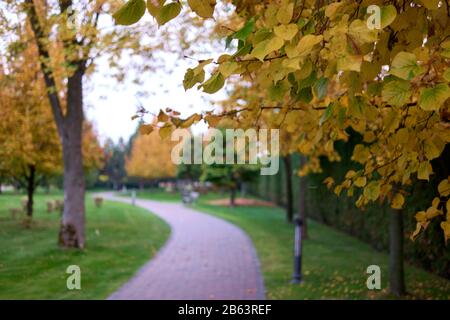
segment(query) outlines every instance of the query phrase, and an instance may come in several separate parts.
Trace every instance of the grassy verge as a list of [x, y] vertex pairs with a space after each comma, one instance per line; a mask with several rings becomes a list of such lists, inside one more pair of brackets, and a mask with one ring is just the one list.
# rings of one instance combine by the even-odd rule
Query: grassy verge
[[[257, 250], [264, 278], [268, 299], [389, 299], [393, 297], [388, 294], [388, 255], [384, 252], [378, 252], [365, 243], [346, 234], [329, 227], [313, 221], [309, 221], [309, 239], [304, 242], [303, 255], [303, 269], [304, 283], [300, 285], [290, 285], [293, 265], [293, 226], [286, 223], [284, 211], [280, 208], [260, 207], [239, 207], [233, 208], [208, 204], [209, 200], [228, 197], [211, 193], [201, 197], [193, 207], [209, 214], [217, 216], [237, 225], [249, 234]], [[413, 299], [450, 299], [450, 282], [416, 267], [406, 265], [406, 281], [409, 294], [404, 298]], [[369, 291], [366, 286], [367, 275], [366, 271], [368, 266], [373, 264], [381, 267], [382, 291]], [[161, 190], [141, 192], [138, 196], [147, 199], [169, 201], [180, 201], [180, 196], [176, 194], [168, 194]]]
[[[57, 199], [62, 195], [37, 195], [33, 224], [30, 229], [24, 229], [19, 219], [12, 220], [8, 208], [19, 207], [22, 196], [7, 194], [0, 196], [0, 299], [104, 299], [129, 279], [137, 269], [152, 257], [166, 240], [170, 232], [169, 228], [162, 220], [142, 209], [125, 204], [106, 201], [101, 208], [96, 208], [91, 198], [87, 197], [86, 203], [87, 213], [87, 226], [86, 230], [87, 248], [83, 251], [59, 249], [56, 244], [59, 225], [59, 214], [46, 212], [46, 200]], [[68, 265], [78, 265], [81, 269], [81, 290], [69, 291], [66, 287], [66, 280], [68, 276], [65, 272]]]
[[[272, 299], [389, 299], [393, 297], [388, 294], [388, 255], [383, 252], [379, 252], [355, 238], [313, 221], [309, 221], [309, 239], [304, 242], [303, 259], [304, 283], [300, 285], [293, 285], [289, 283], [292, 274], [293, 256], [293, 226], [285, 222], [284, 211], [279, 208], [257, 207], [241, 207], [233, 208], [209, 205], [202, 199], [195, 207], [200, 210], [227, 220], [237, 225], [249, 234], [258, 252], [267, 292], [267, 298]], [[413, 299], [450, 299], [450, 281], [439, 277], [412, 266], [406, 265], [406, 281], [409, 294], [404, 298]], [[368, 265], [380, 265], [381, 270], [382, 290], [378, 291], [369, 291], [366, 286], [367, 275], [366, 270]]]
[[[181, 200], [181, 195], [178, 193], [171, 193], [165, 192], [163, 189], [157, 188], [154, 189], [142, 191], [140, 190], [136, 190], [136, 195], [138, 198], [151, 200], [165, 202], [180, 202]], [[116, 195], [126, 197], [131, 197], [131, 191], [127, 191], [126, 193], [118, 192], [117, 191]]]

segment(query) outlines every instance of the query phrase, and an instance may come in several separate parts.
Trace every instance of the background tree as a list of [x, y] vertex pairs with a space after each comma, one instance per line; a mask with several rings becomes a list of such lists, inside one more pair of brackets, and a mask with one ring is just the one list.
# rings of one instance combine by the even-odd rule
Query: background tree
[[[227, 189], [230, 195], [230, 206], [235, 206], [236, 193], [241, 188], [243, 183], [248, 183], [253, 181], [257, 178], [260, 167], [258, 165], [246, 164], [238, 164], [236, 160], [238, 152], [248, 152], [248, 143], [244, 146], [245, 150], [238, 150], [234, 139], [232, 143], [236, 146], [234, 156], [234, 164], [226, 164], [226, 146], [227, 146], [225, 129], [221, 128], [222, 135], [224, 138], [222, 143], [217, 143], [215, 148], [211, 155], [212, 157], [216, 157], [216, 161], [211, 164], [202, 163], [202, 173], [200, 177], [200, 181], [208, 181], [219, 187]], [[217, 161], [217, 154], [222, 155], [222, 161]]]
[[[109, 28], [112, 24], [111, 13], [124, 3], [123, 1], [87, 0], [77, 1], [67, 0], [55, 1], [35, 0], [3, 1], [0, 8], [4, 14], [0, 15], [1, 35], [8, 45], [20, 46], [22, 45], [36, 47], [35, 63], [39, 65], [44, 79], [47, 95], [62, 147], [65, 198], [64, 211], [59, 236], [59, 244], [64, 247], [84, 248], [85, 244], [84, 228], [85, 220], [84, 198], [85, 190], [85, 181], [83, 173], [82, 136], [84, 115], [83, 108], [83, 82], [95, 71], [97, 58], [101, 56], [106, 57], [111, 67], [117, 71], [116, 78], [120, 80], [124, 77], [124, 67], [120, 62], [120, 53], [125, 49], [129, 55], [138, 47], [141, 55], [148, 57], [139, 64], [127, 64], [127, 68], [137, 67], [141, 70], [149, 70], [148, 58], [152, 56], [147, 49], [159, 47], [155, 42], [141, 41], [143, 34], [139, 28]], [[17, 29], [22, 29], [27, 25], [31, 31], [26, 39], [18, 39], [15, 33]]]
[[108, 181], [112, 184], [111, 187], [115, 190], [120, 189], [122, 185], [125, 181], [127, 173], [125, 168], [126, 146], [121, 138], [116, 145], [111, 139], [108, 139], [105, 144], [105, 156], [106, 160], [104, 168], [102, 171], [104, 175], [108, 177]]
[[27, 191], [27, 203], [26, 210], [27, 216], [31, 219], [33, 212], [33, 195], [38, 184], [46, 177], [56, 174], [62, 170], [61, 161], [61, 150], [58, 137], [46, 96], [44, 84], [39, 70], [33, 60], [36, 53], [32, 48], [17, 47], [14, 59], [8, 60], [0, 70], [0, 81], [1, 85], [0, 96], [1, 105], [0, 110], [2, 120], [0, 124], [0, 166], [5, 176], [9, 176], [10, 180], [16, 183]]
[[[62, 163], [61, 148], [58, 135], [46, 97], [46, 91], [40, 71], [33, 62], [33, 48], [27, 48], [7, 64], [4, 69], [8, 70], [9, 74], [0, 74], [2, 106], [1, 112], [3, 120], [0, 124], [0, 161], [3, 174], [27, 192], [27, 214], [30, 218], [33, 213], [33, 196], [37, 186], [62, 172]], [[102, 166], [102, 150], [97, 139], [97, 136], [91, 124], [85, 121], [83, 125], [83, 140], [82, 151], [84, 162], [84, 170], [87, 173]]]
[[128, 176], [148, 180], [171, 178], [175, 177], [176, 168], [171, 159], [172, 144], [170, 140], [165, 140], [161, 139], [158, 128], [149, 134], [144, 133], [137, 136], [132, 144], [130, 157], [126, 159], [126, 163], [125, 166]]

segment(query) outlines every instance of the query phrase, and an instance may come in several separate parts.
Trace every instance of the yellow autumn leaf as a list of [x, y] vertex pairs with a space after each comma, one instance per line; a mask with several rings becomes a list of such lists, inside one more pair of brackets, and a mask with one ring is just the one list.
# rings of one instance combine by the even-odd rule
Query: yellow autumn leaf
[[154, 129], [152, 125], [150, 124], [142, 124], [139, 128], [139, 133], [143, 135], [147, 135], [151, 133], [153, 130]]
[[450, 196], [450, 177], [448, 178], [443, 180], [439, 183], [438, 187], [438, 191], [441, 196], [444, 197]]
[[157, 118], [158, 122], [165, 122], [169, 120], [169, 119], [168, 115], [163, 112], [163, 110], [160, 110], [158, 115]]
[[214, 115], [206, 115], [204, 118], [204, 120], [208, 123], [210, 127], [217, 127], [217, 125], [220, 121], [221, 119], [221, 117]]
[[444, 237], [446, 244], [447, 242], [447, 241], [450, 237], [450, 221], [442, 221], [440, 225], [444, 232]]
[[286, 3], [288, 1], [286, 1], [285, 0], [285, 4], [280, 7], [276, 15], [277, 21], [282, 24], [288, 24], [291, 20], [293, 15], [294, 3]]
[[275, 35], [283, 39], [284, 40], [290, 41], [296, 35], [298, 31], [298, 27], [296, 24], [292, 23], [291, 24], [285, 25], [280, 25], [275, 27], [274, 30]]
[[427, 216], [425, 211], [420, 211], [415, 215], [416, 221], [417, 221], [421, 223], [426, 222], [427, 220]]
[[294, 58], [300, 56], [302, 57], [308, 55], [312, 50], [315, 45], [319, 43], [323, 40], [323, 36], [321, 35], [314, 35], [310, 34], [303, 37], [302, 37], [298, 43], [298, 44], [291, 46], [285, 48], [287, 56], [290, 58]]
[[161, 138], [161, 139], [165, 140], [164, 139], [168, 138], [171, 134], [174, 128], [173, 127], [173, 126], [167, 123], [162, 127], [159, 130], [159, 134]]
[[273, 38], [259, 42], [252, 51], [250, 55], [260, 60], [260, 61], [264, 61], [264, 58], [269, 54], [279, 49], [283, 46], [284, 42], [282, 38], [275, 36]]
[[419, 233], [420, 233], [422, 226], [419, 222], [418, 224], [417, 222], [415, 231], [411, 234], [410, 238], [411, 240], [415, 240]]
[[332, 177], [328, 177], [323, 181], [326, 185], [328, 189], [329, 188], [330, 189], [334, 184], [334, 179]]
[[364, 192], [363, 193], [366, 198], [373, 201], [377, 200], [380, 194], [380, 187], [381, 189], [380, 182], [378, 181], [372, 181], [364, 188]]
[[391, 207], [395, 209], [400, 209], [402, 208], [405, 201], [404, 196], [400, 193], [396, 193], [391, 203]]
[[188, 0], [188, 4], [192, 11], [193, 11], [198, 15], [201, 17], [205, 18], [209, 18], [213, 16], [214, 10], [216, 4], [216, 0]]
[[418, 178], [418, 179], [423, 180], [429, 180], [429, 177], [433, 172], [431, 164], [427, 161], [426, 161], [419, 163], [418, 174], [417, 172]]
[[354, 181], [354, 185], [356, 185], [358, 187], [364, 187], [366, 185], [367, 181], [366, 177], [364, 176], [360, 177], [359, 177]]

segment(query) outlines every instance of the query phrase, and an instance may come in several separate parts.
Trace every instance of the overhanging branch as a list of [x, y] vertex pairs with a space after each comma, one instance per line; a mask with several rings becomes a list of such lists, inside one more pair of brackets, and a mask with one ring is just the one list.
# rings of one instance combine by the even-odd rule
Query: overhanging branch
[[61, 103], [56, 90], [56, 83], [51, 70], [46, 66], [44, 61], [50, 61], [50, 56], [48, 50], [43, 42], [41, 41], [45, 36], [43, 29], [39, 21], [35, 6], [33, 0], [25, 0], [26, 5], [26, 9], [27, 15], [31, 25], [35, 38], [36, 44], [38, 48], [39, 56], [43, 59], [40, 59], [41, 63], [41, 69], [43, 73], [45, 82], [47, 89], [47, 93], [52, 109], [53, 114], [57, 123], [58, 131], [61, 137], [63, 136], [64, 120]]

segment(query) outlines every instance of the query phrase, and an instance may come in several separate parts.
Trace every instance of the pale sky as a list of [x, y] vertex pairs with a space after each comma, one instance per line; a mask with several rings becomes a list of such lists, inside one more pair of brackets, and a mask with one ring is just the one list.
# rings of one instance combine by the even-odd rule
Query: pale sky
[[[171, 75], [167, 75], [162, 72], [153, 75], [149, 74], [143, 86], [136, 85], [130, 80], [118, 85], [115, 80], [107, 77], [107, 65], [100, 65], [98, 72], [88, 81], [95, 90], [89, 89], [86, 95], [86, 114], [88, 119], [93, 121], [102, 141], [110, 136], [116, 143], [121, 136], [126, 140], [136, 129], [138, 119], [132, 122], [131, 118], [135, 113], [140, 101], [148, 111], [156, 114], [162, 109], [169, 107], [180, 112], [183, 118], [193, 113], [213, 109], [213, 105], [207, 101], [212, 97], [194, 88], [185, 92], [182, 83], [185, 70], [189, 67], [189, 63], [182, 63], [176, 67]], [[136, 97], [137, 92], [146, 91], [148, 87], [148, 97]], [[196, 131], [205, 129], [206, 125], [199, 125]], [[146, 120], [150, 122], [150, 114]]]
[[[88, 81], [87, 89], [85, 93], [85, 110], [87, 118], [94, 123], [102, 143], [108, 137], [117, 142], [121, 136], [126, 141], [136, 129], [138, 119], [132, 121], [131, 117], [135, 114], [140, 101], [148, 111], [156, 114], [162, 109], [169, 107], [180, 112], [183, 118], [197, 112], [212, 110], [214, 107], [210, 101], [217, 101], [225, 98], [224, 89], [213, 95], [203, 93], [195, 87], [185, 92], [182, 83], [186, 69], [197, 66], [197, 62], [189, 59], [178, 60], [176, 64], [174, 55], [164, 55], [166, 69], [172, 70], [171, 74], [167, 74], [162, 70], [155, 73], [148, 72], [139, 77], [145, 83], [140, 86], [133, 83], [131, 78], [119, 84], [108, 73], [108, 65], [104, 62], [100, 61], [96, 72]], [[206, 131], [207, 125], [202, 122], [193, 128], [194, 132]], [[216, 52], [211, 52], [211, 57], [216, 57], [222, 53], [224, 45]], [[147, 15], [146, 19], [140, 23], [154, 24], [155, 22]], [[149, 96], [135, 98], [139, 92], [146, 92]], [[105, 24], [112, 22], [107, 20]], [[145, 120], [150, 121], [150, 117]]]

